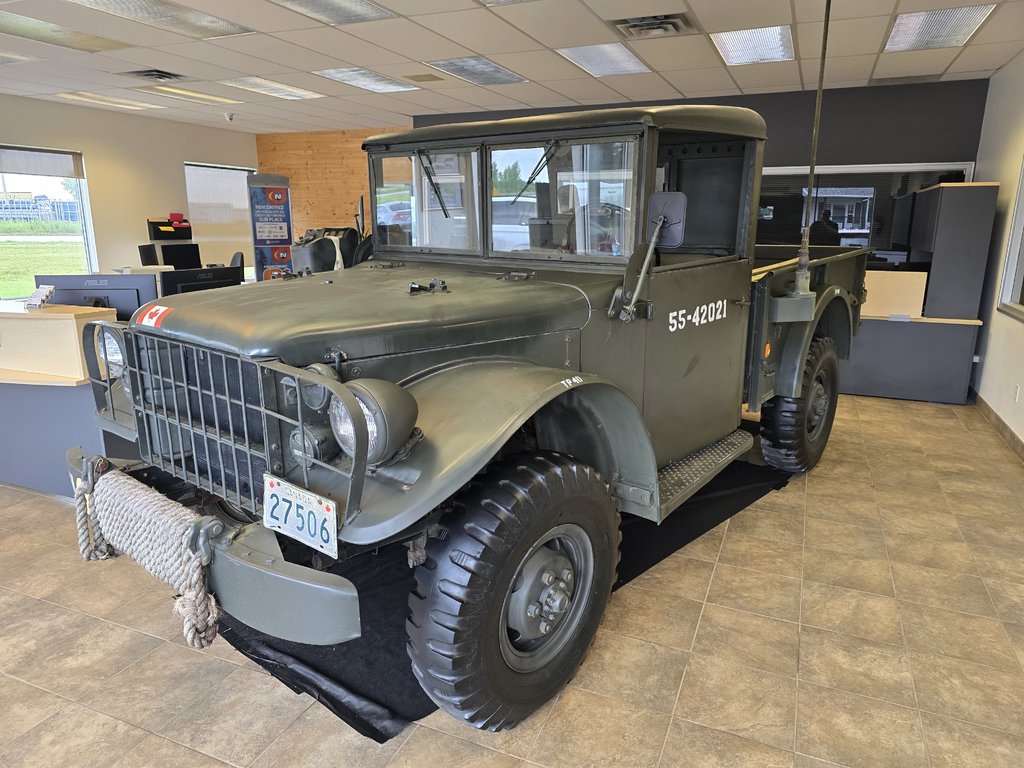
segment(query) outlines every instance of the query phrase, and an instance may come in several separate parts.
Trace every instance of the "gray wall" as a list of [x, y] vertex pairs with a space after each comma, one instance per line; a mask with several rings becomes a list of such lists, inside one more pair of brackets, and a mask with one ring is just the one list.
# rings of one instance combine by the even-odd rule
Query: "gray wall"
[[[819, 164], [860, 164], [974, 161], [977, 155], [988, 87], [988, 80], [964, 80], [960, 81], [825, 90], [824, 94], [818, 160]], [[649, 103], [654, 104], [692, 103], [737, 105], [754, 109], [765, 118], [768, 127], [765, 166], [807, 166], [815, 96], [812, 90]], [[415, 127], [451, 122], [499, 118], [564, 111], [569, 108], [556, 108], [501, 112], [421, 115], [414, 118]]]

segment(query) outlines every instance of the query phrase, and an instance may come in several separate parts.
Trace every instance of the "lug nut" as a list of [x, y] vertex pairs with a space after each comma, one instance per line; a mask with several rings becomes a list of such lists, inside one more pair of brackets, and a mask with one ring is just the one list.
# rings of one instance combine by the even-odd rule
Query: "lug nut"
[[554, 574], [550, 571], [544, 571], [541, 577], [542, 583], [546, 585], [552, 584], [555, 579]]
[[565, 581], [559, 581], [558, 586], [559, 589], [564, 590], [568, 587]]
[[567, 582], [571, 582], [573, 579], [573, 574], [571, 569], [566, 568], [562, 572], [560, 577], [562, 581]]
[[545, 621], [541, 621], [540, 626], [539, 624], [539, 629], [542, 634], [547, 634], [551, 632], [552, 626], [549, 622]]
[[529, 605], [527, 609], [527, 616], [530, 618], [536, 618], [540, 614], [541, 608], [540, 604], [535, 602]]

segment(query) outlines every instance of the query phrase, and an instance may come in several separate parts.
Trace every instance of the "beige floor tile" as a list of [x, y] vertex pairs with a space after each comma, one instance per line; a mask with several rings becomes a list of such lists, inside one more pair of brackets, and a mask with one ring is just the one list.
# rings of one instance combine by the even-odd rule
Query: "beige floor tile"
[[[519, 759], [432, 729], [421, 727], [416, 727], [387, 765], [391, 768], [421, 768], [425, 766], [445, 766], [445, 768], [517, 768], [522, 764]], [[324, 765], [348, 765], [336, 761]], [[375, 765], [371, 762], [366, 765]]]
[[923, 720], [931, 768], [1019, 768], [1024, 752], [1024, 738], [958, 721], [924, 713]]
[[801, 627], [800, 668], [799, 674], [801, 680], [910, 707], [916, 706], [913, 679], [907, 650], [899, 646], [875, 642], [850, 635], [806, 627]]
[[[495, 732], [476, 729], [441, 710], [437, 710], [418, 721], [419, 725], [466, 740], [493, 750], [521, 758], [526, 756], [531, 749], [557, 701], [557, 697], [544, 705], [515, 727], [511, 729]], [[312, 712], [324, 709], [318, 706], [313, 706], [303, 715], [304, 719]], [[407, 737], [413, 731], [407, 728], [403, 733]], [[270, 763], [265, 768], [273, 768]], [[403, 738], [398, 738], [399, 743]]]
[[725, 538], [718, 561], [724, 564], [744, 567], [790, 577], [797, 578], [801, 577], [801, 558], [804, 547], [800, 544], [793, 544], [738, 534], [730, 530]]
[[886, 555], [882, 532], [858, 525], [816, 518], [808, 516], [805, 527], [805, 546], [810, 548], [828, 550], [861, 557], [884, 559]]
[[713, 563], [685, 556], [676, 552], [630, 582], [632, 586], [659, 592], [690, 600], [704, 601], [714, 567]]
[[808, 516], [877, 529], [882, 527], [872, 485], [860, 479], [837, 479], [812, 475], [808, 479], [806, 506]]
[[24, 533], [10, 532], [5, 529], [0, 529], [0, 574], [6, 573], [50, 552], [54, 545], [43, 538]]
[[0, 727], [0, 750], [7, 744], [36, 726], [69, 704], [67, 699], [15, 679], [6, 675], [0, 674], [0, 702], [2, 702], [2, 727]]
[[884, 534], [890, 561], [975, 575], [977, 571], [970, 546], [961, 541], [949, 541], [925, 539], [910, 535], [905, 535], [893, 532]]
[[804, 580], [891, 596], [894, 591], [889, 562], [883, 559], [863, 558], [825, 550], [806, 549], [803, 554], [803, 576]]
[[0, 754], [0, 762], [4, 768], [66, 766], [77, 768], [105, 767], [148, 735], [146, 731], [74, 703], [69, 703], [66, 707], [6, 746]]
[[[228, 764], [151, 733], [113, 762], [108, 764], [110, 768], [222, 768]], [[347, 768], [359, 768], [359, 764], [349, 763]], [[279, 766], [293, 765], [295, 763], [283, 762]]]
[[792, 768], [793, 757], [791, 752], [779, 749], [754, 741], [685, 721], [676, 719], [672, 722], [659, 768]]
[[708, 603], [705, 608], [693, 646], [694, 652], [703, 654], [768, 671], [792, 676], [796, 674], [799, 649], [799, 628], [797, 624], [738, 611]]
[[950, 541], [964, 541], [957, 519], [952, 513], [932, 508], [919, 508], [904, 507], [898, 508], [882, 509], [883, 533], [910, 536], [920, 539], [930, 539]]
[[796, 700], [796, 680], [702, 655], [695, 655], [691, 658], [676, 706], [675, 717], [690, 721], [790, 751], [793, 747]]
[[944, 493], [969, 506], [976, 499], [986, 496], [999, 498], [1007, 496], [1008, 492], [994, 474], [979, 471], [973, 465], [969, 471], [940, 473], [939, 483]]
[[1004, 626], [1011, 644], [1015, 651], [1019, 662], [1022, 668], [1024, 668], [1024, 624], [1020, 624], [1004, 622]]
[[1006, 549], [981, 545], [969, 544], [980, 576], [1024, 585], [1024, 555]]
[[148, 655], [108, 679], [100, 690], [86, 699], [84, 703], [94, 709], [151, 731], [155, 731], [213, 689], [237, 667], [232, 664], [165, 641]]
[[107, 621], [126, 626], [135, 630], [167, 640], [177, 640], [183, 636], [183, 621], [174, 611], [174, 595], [172, 587], [165, 587], [146, 593], [142, 596], [127, 602], [109, 613], [104, 617]]
[[719, 563], [715, 570], [708, 595], [708, 602], [728, 607], [790, 621], [799, 621], [801, 580]]
[[797, 729], [797, 752], [858, 768], [862, 766], [902, 768], [927, 768], [928, 763], [917, 711], [869, 698], [801, 682], [799, 687]]
[[622, 701], [632, 706], [642, 707], [671, 714], [687, 662], [689, 653], [601, 630], [573, 682], [578, 687]]
[[862, 445], [852, 446], [844, 445], [833, 450], [831, 440], [822, 458], [810, 473], [810, 477], [855, 480], [862, 479], [869, 476], [869, 468]]
[[613, 632], [683, 650], [689, 650], [700, 615], [701, 603], [678, 598], [672, 595], [641, 589], [628, 584], [611, 595], [602, 627]]
[[881, 512], [904, 509], [912, 510], [917, 509], [938, 512], [950, 512], [944, 494], [937, 490], [931, 491], [924, 489], [895, 485], [875, 484], [875, 497]]
[[1024, 585], [990, 579], [984, 581], [995, 607], [997, 615], [1006, 622], [1024, 623]]
[[742, 511], [729, 520], [729, 534], [738, 534], [792, 544], [802, 544], [803, 538], [804, 518], [802, 514], [784, 512], [768, 508], [749, 508]]
[[979, 577], [953, 572], [893, 562], [892, 569], [897, 599], [923, 603], [957, 611], [985, 616], [995, 616], [995, 610], [984, 583]]
[[964, 538], [968, 543], [1010, 550], [1024, 557], [1024, 524], [1011, 525], [1007, 522], [971, 516], [957, 512], [955, 517]]
[[682, 547], [676, 554], [710, 562], [716, 562], [725, 534], [727, 523], [723, 523]]
[[917, 464], [898, 460], [895, 456], [893, 463], [882, 464], [876, 463], [871, 464], [871, 479], [875, 484], [892, 485], [935, 491], [941, 490], [937, 475], [929, 464]]
[[224, 761], [242, 765], [248, 764], [278, 737], [311, 703], [311, 698], [297, 695], [271, 677], [246, 669], [235, 669], [205, 696], [189, 706], [175, 718], [158, 729], [160, 735]]
[[987, 667], [955, 659], [915, 651], [910, 655], [920, 709], [1024, 736], [1024, 674]]
[[896, 602], [892, 598], [805, 581], [802, 593], [802, 619], [803, 624], [853, 635], [880, 642], [901, 644], [903, 640], [900, 623], [900, 617]]
[[838, 763], [827, 761], [801, 754], [794, 755], [794, 768], [838, 768], [848, 768]]
[[[652, 768], [657, 764], [667, 733], [670, 719], [668, 715], [630, 706], [614, 700], [570, 686], [558, 700], [528, 756], [529, 761], [551, 768]], [[422, 766], [423, 762], [408, 764]]]
[[911, 648], [970, 661], [1002, 669], [1019, 670], [1020, 666], [1000, 620], [960, 613], [914, 603], [900, 602], [900, 610], [907, 645]]

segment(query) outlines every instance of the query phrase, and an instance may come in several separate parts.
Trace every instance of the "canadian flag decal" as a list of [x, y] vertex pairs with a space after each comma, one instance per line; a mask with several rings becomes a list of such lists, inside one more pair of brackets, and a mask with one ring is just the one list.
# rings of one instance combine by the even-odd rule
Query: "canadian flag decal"
[[172, 308], [159, 305], [151, 305], [138, 320], [141, 325], [153, 327], [160, 327], [163, 321], [172, 310]]

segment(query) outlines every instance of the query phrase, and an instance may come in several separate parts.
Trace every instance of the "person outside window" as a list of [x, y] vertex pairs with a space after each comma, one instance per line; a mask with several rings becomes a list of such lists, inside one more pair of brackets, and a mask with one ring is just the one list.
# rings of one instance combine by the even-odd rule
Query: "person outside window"
[[819, 219], [811, 224], [809, 235], [809, 241], [811, 245], [840, 245], [841, 241], [838, 226], [832, 219], [830, 209], [826, 209], [821, 210]]

